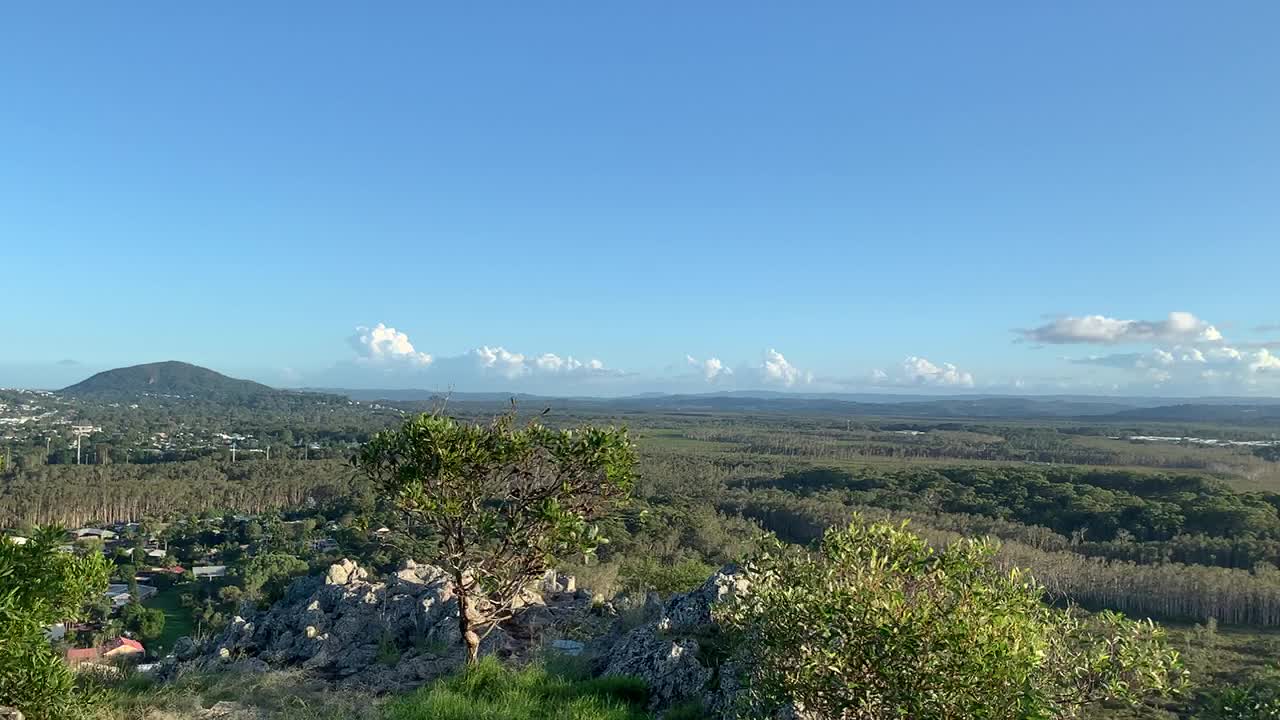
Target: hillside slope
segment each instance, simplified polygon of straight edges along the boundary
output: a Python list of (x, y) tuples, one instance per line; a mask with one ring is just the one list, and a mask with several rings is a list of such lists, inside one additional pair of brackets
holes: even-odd
[(170, 395), (216, 400), (239, 399), (273, 394), (282, 392), (260, 383), (232, 378), (209, 369), (179, 361), (165, 361), (104, 371), (76, 384), (63, 389), (61, 393), (74, 396), (103, 396)]

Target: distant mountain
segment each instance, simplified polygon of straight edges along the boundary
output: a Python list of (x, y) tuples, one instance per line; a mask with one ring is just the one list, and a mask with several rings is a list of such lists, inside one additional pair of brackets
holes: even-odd
[(1122, 422), (1221, 422), (1247, 424), (1280, 424), (1280, 400), (1272, 398), (1201, 397), (1197, 398), (1125, 397), (1073, 395), (1016, 396), (983, 394), (931, 395), (896, 393), (798, 393), (754, 390), (695, 394), (646, 393), (621, 397), (563, 397), (494, 392), (448, 392), (408, 389), (324, 389), (307, 390), (330, 393), (361, 401), (379, 401), (415, 411), (429, 410), (447, 399), (450, 406), (463, 406), (479, 412), (499, 411), (514, 399), (520, 407), (550, 407), (560, 412), (573, 411), (635, 413), (777, 413), (824, 416), (939, 419), (1029, 419), (1090, 420)]
[(110, 396), (165, 395), (189, 397), (218, 401), (236, 401), (284, 393), (263, 384), (229, 377), (209, 369), (178, 361), (167, 361), (115, 369), (101, 372), (81, 382), (63, 389), (61, 393), (74, 396)]
[(1130, 421), (1192, 422), (1205, 422), (1247, 424), (1280, 424), (1280, 404), (1263, 405), (1194, 403), (1151, 408), (1133, 409), (1107, 416), (1107, 419)]

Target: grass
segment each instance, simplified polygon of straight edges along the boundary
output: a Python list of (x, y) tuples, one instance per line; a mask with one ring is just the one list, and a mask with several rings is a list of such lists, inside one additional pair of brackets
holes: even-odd
[(205, 717), (205, 711), (219, 702), (231, 702), (258, 711), (258, 717), (282, 720), (381, 720), (381, 709), (377, 700), (369, 695), (349, 690), (335, 690), (329, 685), (300, 671), (273, 671), (264, 673), (189, 674), (169, 683), (157, 683), (144, 676), (130, 675), (109, 684), (105, 689), (105, 704), (99, 720), (197, 720)]
[(442, 680), (389, 703), (384, 709), (383, 720), (646, 720), (650, 717), (643, 709), (649, 694), (641, 681), (625, 678), (582, 679), (574, 673), (559, 671), (539, 664), (517, 669), (506, 668), (494, 659), (486, 659), (464, 673)]
[(177, 639), (183, 636), (193, 636), (195, 631), (194, 622), (190, 609), (181, 606), (180, 599), (183, 590), (181, 585), (174, 585), (161, 591), (143, 603), (144, 607), (162, 610), (165, 616), (165, 624), (161, 636), (147, 643), (147, 647), (158, 656), (162, 656), (171, 650)]

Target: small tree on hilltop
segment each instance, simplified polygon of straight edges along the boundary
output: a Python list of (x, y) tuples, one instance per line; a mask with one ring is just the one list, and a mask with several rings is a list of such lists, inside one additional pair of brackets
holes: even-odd
[(603, 540), (593, 522), (631, 495), (636, 454), (625, 429), (585, 427), (570, 431), (554, 431), (537, 422), (517, 428), (513, 413), (501, 416), (488, 425), (466, 424), (438, 414), (427, 414), (407, 421), (401, 428), (378, 433), (352, 461), (378, 484), (382, 494), (400, 513), (408, 537), (435, 543), (437, 560), (453, 578), (459, 605), (459, 626), (469, 663), (475, 663), (482, 637), (512, 614), (512, 607), (525, 588), (551, 568), (558, 558), (593, 551)]
[(743, 711), (749, 717), (763, 716), (787, 703), (815, 716), (851, 720), (984, 718), (988, 720), (1057, 720), (1079, 717), (1086, 706), (1105, 700), (1133, 701), (1178, 690), (1186, 681), (1176, 652), (1167, 647), (1161, 629), (1149, 622), (1133, 622), (1109, 611), (1091, 617), (1045, 605), (1043, 588), (1021, 571), (1006, 572), (992, 564), (993, 544), (964, 540), (937, 551), (900, 525), (865, 524), (857, 518), (849, 528), (828, 530), (817, 553), (776, 545), (748, 565), (749, 592), (740, 594), (716, 612), (741, 653), (749, 690)]

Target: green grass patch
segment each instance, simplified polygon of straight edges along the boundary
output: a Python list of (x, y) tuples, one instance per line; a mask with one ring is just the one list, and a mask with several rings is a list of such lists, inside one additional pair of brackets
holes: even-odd
[(164, 613), (165, 619), (164, 629), (160, 637), (148, 642), (146, 647), (158, 656), (162, 656), (169, 652), (180, 637), (193, 636), (195, 631), (194, 622), (190, 609), (181, 606), (180, 597), (183, 592), (183, 585), (179, 584), (165, 589), (143, 603), (146, 608), (160, 609)]
[(650, 717), (643, 709), (649, 695), (642, 681), (626, 678), (585, 679), (537, 665), (516, 669), (506, 668), (494, 659), (485, 659), (476, 666), (456, 676), (438, 681), (410, 695), (391, 701), (384, 710), (384, 720), (646, 720)]

